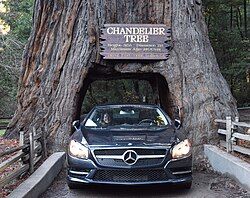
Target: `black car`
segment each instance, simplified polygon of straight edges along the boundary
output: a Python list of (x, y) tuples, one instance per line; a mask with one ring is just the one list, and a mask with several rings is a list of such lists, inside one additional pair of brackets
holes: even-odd
[(101, 105), (94, 108), (88, 113), (82, 122), (76, 121), (73, 124), (76, 130), (72, 136), (69, 145), (67, 157), (67, 180), (69, 188), (74, 188), (80, 184), (110, 184), (131, 185), (154, 184), (183, 184), (186, 188), (190, 188), (192, 183), (192, 163), (191, 146), (188, 140), (180, 140), (176, 132), (176, 128), (170, 118), (162, 109), (155, 105)]

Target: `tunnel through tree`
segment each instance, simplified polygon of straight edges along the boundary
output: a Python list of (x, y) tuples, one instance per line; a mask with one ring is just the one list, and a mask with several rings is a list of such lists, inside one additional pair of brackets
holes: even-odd
[(174, 106), (170, 96), (169, 90), (165, 78), (159, 74), (155, 73), (148, 73), (138, 74), (134, 73), (122, 74), (118, 74), (116, 71), (114, 75), (110, 74), (108, 75), (102, 74), (96, 74), (99, 72), (95, 71), (96, 72), (90, 72), (86, 78), (84, 84), (87, 85), (83, 87), (82, 92), (81, 100), (79, 100), (79, 104), (78, 113), (76, 119), (79, 119), (80, 114), (86, 114), (91, 110), (93, 106), (101, 104), (112, 104), (125, 103), (133, 104), (137, 103), (152, 104), (156, 104), (162, 107), (169, 115), (173, 115)]
[[(193, 142), (194, 148), (202, 148), (198, 146), (215, 140), (216, 127), (213, 119), (237, 114), (236, 103), (232, 96), (227, 84), (221, 74), (208, 38), (207, 30), (202, 13), (201, 1), (177, 0), (173, 1), (167, 0), (147, 1), (139, 0), (125, 1), (127, 0), (93, 1), (78, 0), (60, 1), (36, 0), (34, 8), (34, 20), (33, 29), (23, 57), (22, 70), (19, 82), (18, 108), (8, 128), (6, 136), (10, 137), (17, 136), (19, 131), (23, 130), (26, 134), (34, 128), (39, 132), (46, 133), (54, 150), (59, 150), (63, 149), (68, 140), (71, 129), (71, 123), (79, 115), (79, 109), (90, 82), (92, 74), (98, 75), (97, 67), (104, 76), (119, 76), (122, 80), (128, 74), (134, 75), (137, 79), (149, 73), (157, 73), (162, 76), (156, 79), (160, 80), (158, 84), (160, 104), (168, 111), (169, 97), (174, 104), (179, 106), (181, 110), (184, 131)], [(171, 28), (171, 39), (168, 60), (151, 61), (115, 60), (103, 60), (100, 43), (101, 29), (105, 24), (163, 24)]]

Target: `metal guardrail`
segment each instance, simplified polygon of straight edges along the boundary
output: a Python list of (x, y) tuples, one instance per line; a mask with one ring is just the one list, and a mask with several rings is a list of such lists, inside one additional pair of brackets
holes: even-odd
[(220, 123), (226, 124), (226, 128), (224, 129), (218, 129), (218, 133), (226, 136), (226, 141), (222, 140), (220, 141), (220, 145), (226, 148), (228, 153), (229, 152), (236, 151), (243, 154), (250, 155), (250, 149), (239, 145), (237, 145), (237, 139), (248, 141), (250, 141), (250, 134), (246, 133), (241, 133), (238, 131), (238, 127), (243, 127), (248, 129), (249, 131), (250, 127), (250, 124), (248, 123), (243, 122), (239, 122), (239, 118), (237, 116), (233, 122), (232, 119), (229, 115), (227, 118), (226, 116), (226, 120), (219, 119), (215, 119), (215, 122)]
[(29, 133), (29, 140), (27, 143), (23, 143), (25, 142), (24, 136), (24, 132), (20, 131), (19, 142), (19, 146), (15, 148), (11, 148), (1, 153), (0, 152), (0, 157), (16, 153), (16, 154), (4, 161), (0, 164), (0, 172), (4, 171), (6, 168), (18, 161), (22, 162), (22, 166), (19, 168), (15, 170), (10, 174), (4, 177), (0, 180), (0, 188), (22, 175), (28, 172), (33, 174), (34, 170), (34, 167), (39, 161), (43, 156), (44, 158), (47, 156), (47, 152), (45, 136), (44, 137), (43, 133), (37, 135), (35, 129), (33, 129), (33, 131)]

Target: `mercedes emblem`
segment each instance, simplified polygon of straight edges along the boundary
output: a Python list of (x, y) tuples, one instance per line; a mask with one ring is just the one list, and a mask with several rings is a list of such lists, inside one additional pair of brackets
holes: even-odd
[(128, 165), (132, 165), (136, 163), (138, 159), (138, 156), (136, 152), (132, 150), (126, 150), (128, 151), (124, 152), (123, 157), (123, 161)]

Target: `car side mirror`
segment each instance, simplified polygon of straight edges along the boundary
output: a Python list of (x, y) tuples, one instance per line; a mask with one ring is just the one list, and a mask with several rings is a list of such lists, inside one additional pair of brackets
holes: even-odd
[(173, 118), (176, 118), (174, 119), (180, 120), (181, 115), (179, 114), (181, 114), (180, 107), (178, 106), (174, 106), (173, 109)]
[(176, 119), (174, 121), (174, 125), (176, 129), (180, 129), (181, 128), (181, 124), (180, 120)]
[(75, 122), (74, 120), (72, 124), (75, 129), (78, 130), (80, 125), (80, 121), (79, 120), (75, 120)]

